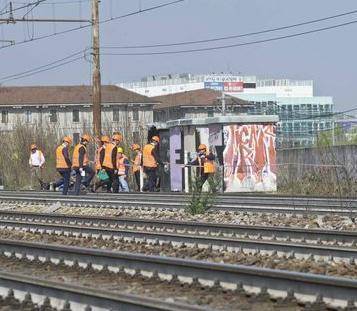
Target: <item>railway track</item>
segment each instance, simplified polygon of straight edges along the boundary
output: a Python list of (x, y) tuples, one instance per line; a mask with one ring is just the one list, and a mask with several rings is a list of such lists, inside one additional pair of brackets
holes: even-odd
[(51, 234), (75, 236), (81, 235), (104, 239), (123, 239), (137, 241), (148, 241), (152, 243), (169, 242), (205, 247), (232, 248), (244, 251), (265, 252), (282, 252), (292, 257), (296, 254), (310, 256), (321, 256), (331, 258), (349, 258), (353, 263), (357, 255), (357, 232), (339, 232), (327, 230), (305, 229), (282, 227), (265, 227), (230, 225), (190, 222), (143, 220), (123, 218), (116, 219), (107, 217), (103, 218), (47, 214), (6, 212), (0, 212), (0, 228), (11, 230), (26, 230), (32, 232), (42, 232)]
[[(196, 311), (203, 311), (208, 309), (197, 306), (193, 306), (181, 303), (166, 302), (158, 299), (136, 296), (138, 295), (112, 293), (95, 288), (85, 287), (76, 285), (66, 284), (62, 282), (57, 282), (21, 275), (14, 273), (0, 272), (0, 284), (3, 289), (7, 289), (13, 297), (21, 301), (27, 300), (46, 307), (51, 307), (65, 310), (84, 310), (89, 311), (93, 308), (99, 308), (107, 310), (153, 311), (160, 310), (183, 311), (181, 310)], [(75, 306), (71, 309), (71, 305)]]
[[(328, 262), (341, 259), (347, 260), (350, 265), (356, 264), (357, 252), (357, 232), (242, 225), (170, 220), (146, 219), (114, 217), (79, 216), (58, 213), (63, 206), (72, 207), (130, 208), (142, 210), (165, 210), (176, 211), (183, 208), (187, 199), (185, 195), (174, 194), (170, 195), (135, 194), (71, 196), (64, 197), (54, 193), (0, 192), (0, 228), (7, 231), (20, 230), (32, 233), (44, 233), (72, 237), (87, 237), (95, 239), (144, 242), (156, 245), (168, 243), (172, 245), (176, 243), (211, 249), (226, 250), (230, 248), (245, 252), (268, 254), (285, 253), (288, 261), (299, 255), (314, 258), (326, 257)], [(262, 296), (298, 297), (302, 295), (318, 302), (329, 301), (338, 301), (340, 305), (354, 307), (357, 294), (357, 280), (331, 276), (225, 263), (216, 263), (207, 261), (82, 247), (38, 243), (16, 240), (0, 239), (0, 254), (15, 259), (64, 263), (68, 265), (80, 265), (98, 269), (112, 268), (122, 272), (138, 275), (150, 273), (153, 278), (165, 275), (179, 282), (204, 283), (209, 281), (216, 286), (223, 288), (227, 283), (236, 287), (238, 291), (251, 290), (260, 291)], [(136, 300), (134, 296), (119, 295), (105, 291), (96, 296), (91, 288), (81, 287), (73, 288), (62, 283), (43, 284), (39, 279), (23, 279), (21, 284), (20, 276), (0, 274), (0, 287), (17, 290), (28, 288), (31, 293), (36, 294), (40, 292), (45, 296), (54, 297), (70, 297), (69, 302), (76, 304), (80, 302), (94, 307), (108, 305), (107, 309), (144, 310), (164, 310), (208, 310), (193, 306), (190, 309), (182, 305), (147, 299)], [(322, 214), (333, 213), (354, 219), (355, 200), (349, 199), (342, 204), (339, 200), (272, 197), (268, 196), (256, 198), (249, 196), (242, 196), (245, 201), (237, 203), (237, 197), (223, 195), (219, 197), (215, 208), (221, 210), (299, 213), (311, 213)], [(24, 210), (37, 204), (45, 205), (47, 213), (35, 213), (4, 209), (7, 205), (11, 206), (22, 205)], [(306, 200), (313, 202), (307, 206)], [(133, 301), (141, 303), (134, 306)], [(66, 293), (60, 290), (70, 291)]]
[[(13, 258), (18, 257), (24, 260), (56, 261), (70, 265), (83, 265), (91, 267), (95, 266), (99, 269), (115, 268), (123, 272), (128, 270), (137, 275), (150, 273), (153, 278), (163, 274), (179, 282), (182, 277), (186, 278), (185, 282), (204, 282), (211, 281), (216, 286), (223, 286), (227, 284), (237, 285), (239, 289), (244, 288), (260, 288), (263, 293), (271, 295), (273, 291), (275, 296), (298, 295), (305, 295), (323, 301), (327, 299), (333, 299), (340, 300), (353, 305), (357, 296), (357, 280), (306, 273), (279, 270), (240, 265), (216, 263), (194, 260), (169, 257), (128, 253), (78, 247), (26, 242), (15, 240), (0, 240), (0, 252)], [(0, 284), (2, 287), (2, 281), (0, 277)]]
[[(183, 209), (187, 203), (188, 196), (183, 194), (141, 194), (137, 193), (121, 194), (89, 194), (85, 196), (68, 196), (64, 197), (57, 193), (43, 192), (2, 192), (0, 194), (0, 201), (2, 204), (18, 202), (37, 204), (52, 204), (57, 202), (71, 206), (76, 206), (118, 208), (140, 208), (144, 207), (147, 208), (171, 210)], [(292, 213), (325, 214), (333, 213), (343, 215), (357, 214), (357, 199), (343, 199), (292, 197), (258, 196), (236, 195), (219, 195), (212, 209), (218, 210), (237, 211), (250, 211)]]

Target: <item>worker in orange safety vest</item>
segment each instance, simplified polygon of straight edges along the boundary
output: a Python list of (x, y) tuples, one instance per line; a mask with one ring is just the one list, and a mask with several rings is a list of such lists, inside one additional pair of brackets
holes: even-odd
[[(91, 137), (87, 134), (83, 134), (79, 143), (75, 147), (73, 152), (72, 165), (73, 170), (76, 172), (76, 178), (74, 190), (75, 195), (79, 195), (81, 183), (84, 187), (88, 188), (94, 176), (94, 172), (90, 164), (88, 155), (87, 146), (91, 139)], [(83, 178), (83, 183), (82, 181)]]
[(56, 167), (57, 171), (61, 176), (61, 177), (55, 184), (55, 188), (60, 186), (63, 185), (62, 195), (67, 195), (69, 186), (71, 170), (72, 164), (70, 158), (69, 151), (69, 147), (72, 143), (72, 138), (68, 136), (65, 136), (62, 141), (62, 144), (57, 147), (56, 150)]
[(200, 144), (198, 148), (198, 153), (196, 159), (195, 159), (188, 164), (198, 166), (198, 173), (200, 177), (200, 188), (202, 189), (203, 184), (204, 184), (209, 177), (214, 175), (216, 171), (215, 159), (215, 155), (206, 148), (208, 147), (204, 144)]
[(119, 189), (120, 192), (129, 192), (129, 188), (127, 180), (129, 171), (130, 163), (124, 152), (122, 147), (117, 147), (117, 169), (118, 173)]
[(117, 148), (122, 140), (122, 134), (117, 133), (112, 136), (112, 142), (108, 141), (104, 142), (103, 148), (100, 152), (100, 162), (101, 168), (105, 170), (109, 177), (107, 185), (107, 192), (112, 192), (112, 187), (114, 192), (118, 192), (119, 184), (118, 186), (117, 166), (116, 168), (117, 158)]
[(158, 165), (161, 165), (162, 163), (158, 155), (157, 149), (160, 139), (158, 136), (153, 136), (150, 141), (150, 143), (145, 145), (143, 149), (142, 162), (144, 171), (148, 178), (145, 185), (143, 189), (145, 191), (154, 192), (156, 188), (157, 176)]
[[(102, 166), (101, 157), (101, 153), (106, 151), (105, 150), (105, 144), (111, 143), (110, 142), (110, 137), (106, 135), (102, 135), (97, 141), (98, 145), (95, 154), (95, 169), (97, 174), (99, 174), (102, 169), (104, 170)], [(92, 192), (96, 192), (98, 188), (100, 188), (108, 184), (109, 180), (102, 180), (98, 178), (97, 182), (94, 184), (91, 190)]]
[(138, 191), (142, 190), (140, 188), (140, 174), (142, 159), (142, 153), (140, 145), (136, 144), (132, 144), (131, 149), (134, 153), (135, 151), (135, 157), (133, 161), (132, 162), (133, 166), (132, 170), (134, 175), (136, 184), (137, 186), (136, 190)]

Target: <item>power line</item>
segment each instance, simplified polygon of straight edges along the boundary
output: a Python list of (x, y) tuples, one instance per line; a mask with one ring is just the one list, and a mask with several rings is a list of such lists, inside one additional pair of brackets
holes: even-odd
[(114, 48), (117, 49), (138, 49), (145, 48), (166, 47), (197, 44), (206, 43), (239, 38), (246, 37), (284, 30), (303, 26), (311, 24), (329, 20), (338, 18), (350, 15), (357, 13), (357, 9), (352, 11), (349, 11), (335, 15), (317, 19), (307, 21), (285, 26), (275, 27), (277, 28), (266, 29), (259, 31), (240, 34), (222, 37), (213, 38), (200, 40), (167, 43), (161, 44), (143, 45), (121, 46), (112, 47), (110, 46), (104, 46), (101, 48), (108, 49)]
[(238, 47), (251, 45), (270, 42), (301, 36), (309, 34), (321, 32), (342, 27), (350, 25), (357, 23), (357, 19), (352, 21), (335, 25), (302, 32), (289, 35), (280, 36), (271, 38), (241, 43), (211, 47), (192, 49), (169, 51), (145, 52), (121, 53), (101, 53), (101, 55), (118, 56), (148, 56), (153, 55), (176, 54), (180, 54), (189, 53), (210, 51)]
[(5, 9), (6, 11), (6, 9), (9, 5), (7, 2), (6, 4), (0, 11), (0, 16), (2, 14)]
[(75, 56), (82, 54), (86, 54), (85, 53), (87, 49), (85, 49), (76, 52), (65, 57), (54, 61), (50, 63), (33, 68), (23, 72), (10, 75), (6, 76), (0, 78), (0, 83), (1, 83), (17, 79), (18, 78), (22, 78), (22, 76), (26, 75), (26, 77), (31, 75), (29, 74), (33, 73), (36, 74), (36, 71), (43, 69), (47, 67), (52, 66), (56, 64), (70, 59), (74, 57)]
[(23, 15), (22, 19), (23, 19), (31, 13), (40, 3), (39, 2), (34, 5)]
[(40, 4), (45, 1), (47, 0), (39, 0), (37, 1), (28, 3), (22, 6), (12, 9), (5, 11), (0, 13), (0, 16), (10, 13), (26, 8), (33, 7), (31, 6), (36, 6)]
[[(115, 20), (121, 19), (132, 16), (144, 13), (158, 9), (176, 4), (184, 1), (186, 0), (175, 0), (177, 1), (173, 1), (143, 9), (142, 9), (125, 14), (120, 16), (112, 17), (108, 19), (99, 22), (99, 24), (106, 23)], [(31, 42), (53, 37), (63, 34), (74, 32), (80, 30), (85, 29), (92, 26), (92, 24), (87, 24), (89, 25), (82, 25), (78, 27), (68, 29), (63, 31), (41, 36), (28, 40), (24, 40), (11, 45), (12, 46), (16, 46), (25, 44)], [(0, 50), (11, 46), (9, 44), (8, 46), (0, 47)], [(46, 0), (41, 0), (44, 1)]]
[[(60, 4), (58, 5), (67, 4), (73, 4), (84, 3), (88, 3), (92, 0), (72, 0), (68, 1), (48, 1), (45, 3), (43, 4), (47, 5)], [(12, 2), (14, 3), (23, 4), (27, 4), (24, 2)]]
[(71, 60), (64, 62), (60, 64), (56, 65), (40, 70), (24, 75), (17, 77), (16, 77), (2, 81), (3, 82), (9, 81), (11, 80), (15, 80), (23, 78), (37, 74), (54, 69), (61, 67), (68, 64), (76, 62), (79, 60), (84, 59), (84, 56), (80, 56), (80, 57), (75, 58)]
[(119, 16), (115, 17), (113, 17), (100, 21), (100, 24), (106, 23), (111, 21), (121, 19), (127, 17), (128, 17), (141, 13), (143, 13), (157, 9), (163, 8), (169, 6), (186, 1), (184, 0), (175, 0), (173, 1), (161, 4), (144, 9), (140, 9), (136, 11)]

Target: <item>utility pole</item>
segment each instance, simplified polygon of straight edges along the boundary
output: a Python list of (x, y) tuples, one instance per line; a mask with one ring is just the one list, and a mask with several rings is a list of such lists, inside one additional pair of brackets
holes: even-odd
[(93, 126), (93, 134), (99, 137), (101, 134), (101, 85), (100, 62), (99, 34), (99, 0), (92, 0), (92, 25), (93, 57), (93, 61), (92, 84), (92, 92)]
[(226, 114), (226, 107), (225, 94), (223, 90), (222, 92), (222, 99), (221, 97), (222, 105), (222, 115), (225, 116)]
[(218, 110), (220, 110), (222, 114), (222, 116), (225, 116), (226, 114), (226, 103), (224, 90), (222, 90), (222, 94), (221, 97), (217, 97), (218, 102), (219, 100), (220, 105), (218, 106)]
[[(99, 44), (99, 0), (92, 0), (92, 20), (84, 19), (71, 19), (63, 18), (59, 19), (45, 18), (25, 18), (26, 13), (23, 18), (16, 18), (13, 13), (16, 9), (13, 9), (12, 2), (10, 2), (10, 8), (8, 17), (4, 18), (0, 17), (0, 23), (13, 24), (20, 22), (47, 23), (53, 22), (54, 23), (81, 23), (86, 22), (92, 24), (92, 37), (93, 45), (92, 50), (94, 68), (93, 69), (93, 88), (92, 92), (93, 116), (93, 127), (95, 135), (100, 135), (101, 131), (101, 88), (100, 67)], [(0, 42), (6, 42), (10, 45), (15, 44), (15, 41), (9, 40), (1, 40)], [(39, 1), (39, 3), (46, 0)]]

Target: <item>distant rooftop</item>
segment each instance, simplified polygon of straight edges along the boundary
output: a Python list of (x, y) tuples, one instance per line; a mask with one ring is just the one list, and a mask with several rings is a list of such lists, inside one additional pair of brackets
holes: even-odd
[[(40, 86), (18, 87), (0, 87), (0, 106), (43, 105), (80, 104), (91, 104), (92, 98), (92, 86), (79, 85), (77, 86)], [(104, 85), (102, 88), (102, 103), (130, 104), (131, 103), (155, 103), (155, 100), (150, 98), (133, 92), (114, 85)]]
[[(166, 95), (154, 97), (151, 98), (156, 102), (160, 102), (160, 104), (155, 105), (153, 109), (161, 109), (173, 107), (195, 106), (216, 106), (219, 102), (218, 98), (223, 94), (221, 92), (209, 89), (201, 89), (197, 90), (183, 92)], [(249, 107), (252, 104), (247, 101), (234, 97), (226, 95), (227, 104), (230, 104)]]
[(228, 81), (241, 81), (247, 83), (256, 83), (257, 87), (276, 86), (313, 86), (313, 80), (302, 80), (280, 79), (259, 79), (253, 75), (245, 75), (233, 73), (222, 73), (200, 74), (182, 73), (180, 74), (154, 75), (143, 77), (140, 81), (122, 82), (117, 85), (127, 88), (144, 87), (162, 86), (182, 84), (193, 83), (202, 83), (206, 81), (219, 81), (223, 80)]

